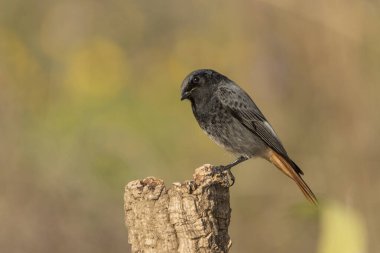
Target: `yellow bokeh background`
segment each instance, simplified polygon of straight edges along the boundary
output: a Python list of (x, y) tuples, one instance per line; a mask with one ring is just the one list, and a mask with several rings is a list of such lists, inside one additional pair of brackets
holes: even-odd
[(66, 60), (67, 64), (67, 68), (65, 84), (68, 93), (74, 96), (81, 98), (85, 97), (102, 98), (102, 97), (109, 98), (116, 96), (128, 82), (127, 81), (129, 67), (125, 58), (123, 50), (113, 42), (106, 39), (97, 38), (83, 43), (83, 46), (75, 51), (68, 55)]

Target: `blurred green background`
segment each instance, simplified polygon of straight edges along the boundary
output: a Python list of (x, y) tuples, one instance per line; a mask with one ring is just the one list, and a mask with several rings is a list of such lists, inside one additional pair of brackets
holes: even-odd
[(157, 176), (169, 183), (190, 179), (195, 168), (205, 163), (224, 164), (234, 159), (204, 135), (194, 120), (189, 103), (179, 101), (180, 83), (190, 71), (200, 68), (213, 68), (235, 80), (251, 95), (273, 125), (291, 156), (305, 172), (305, 179), (323, 203), (318, 214), (307, 204), (297, 186), (265, 160), (253, 159), (233, 169), (237, 182), (231, 189), (232, 219), (230, 229), (233, 245), (231, 252), (278, 252), (355, 253), (380, 252), (380, 181), (379, 157), (380, 57), (380, 3), (376, 1), (302, 1), (298, 0), (242, 1), (124, 1), (118, 0), (40, 1), (0, 0), (0, 252), (129, 252), (126, 230), (123, 223), (123, 187), (128, 181), (149, 176)]

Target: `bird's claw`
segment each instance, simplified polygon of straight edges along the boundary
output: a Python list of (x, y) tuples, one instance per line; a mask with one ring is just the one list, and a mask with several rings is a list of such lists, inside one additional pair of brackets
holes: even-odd
[(228, 180), (230, 183), (231, 180), (231, 183), (229, 185), (229, 187), (233, 186), (235, 182), (235, 178), (230, 169), (231, 168), (229, 168), (225, 166), (221, 165), (222, 166), (217, 166), (213, 167), (213, 171), (216, 175), (216, 173), (220, 174), (222, 173), (227, 175), (228, 176)]
[(229, 178), (230, 181), (231, 179), (231, 182), (229, 186), (229, 187), (233, 186), (235, 182), (235, 178), (231, 171), (231, 169), (227, 169), (222, 173), (227, 173), (227, 174)]

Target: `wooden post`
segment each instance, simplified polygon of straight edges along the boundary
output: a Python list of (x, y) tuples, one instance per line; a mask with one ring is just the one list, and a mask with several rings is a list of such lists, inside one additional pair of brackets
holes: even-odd
[(231, 242), (228, 232), (231, 212), (229, 200), (230, 177), (224, 173), (214, 173), (211, 165), (204, 165), (194, 171), (193, 180), (182, 183), (174, 183), (172, 187), (167, 189), (163, 181), (152, 176), (145, 179), (132, 181), (126, 185), (124, 199), (125, 221), (128, 231), (128, 241), (132, 246), (132, 252), (142, 252), (146, 253), (163, 252), (197, 253), (220, 252), (227, 252), (231, 246)]

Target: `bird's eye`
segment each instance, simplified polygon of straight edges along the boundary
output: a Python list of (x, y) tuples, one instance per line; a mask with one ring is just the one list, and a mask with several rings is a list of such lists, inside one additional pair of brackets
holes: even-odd
[(200, 82), (200, 78), (196, 76), (194, 77), (193, 77), (191, 82), (194, 84), (198, 84)]

